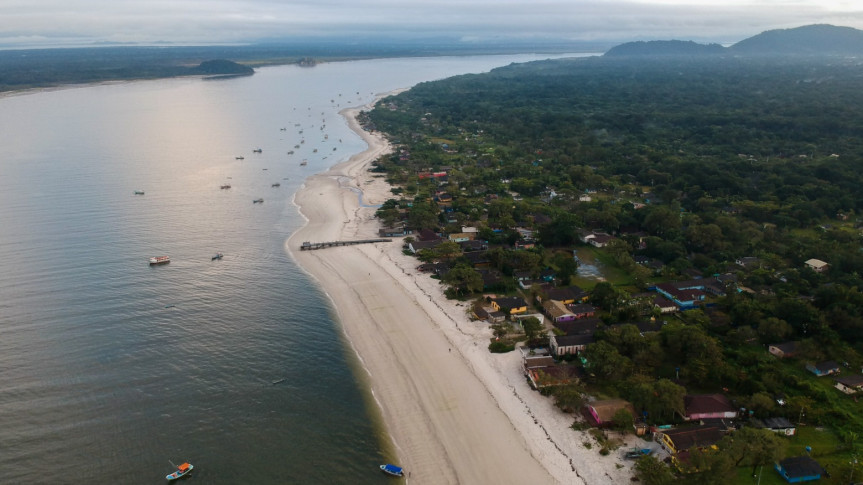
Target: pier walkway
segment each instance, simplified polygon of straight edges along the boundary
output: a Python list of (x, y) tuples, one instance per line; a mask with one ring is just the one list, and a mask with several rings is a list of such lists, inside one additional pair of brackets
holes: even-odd
[(382, 242), (390, 242), (393, 240), (380, 238), (378, 239), (368, 239), (364, 240), (342, 241), (320, 242), (315, 243), (309, 242), (303, 242), (300, 248), (302, 250), (314, 250), (332, 247), (353, 245), (360, 244), (364, 244)]

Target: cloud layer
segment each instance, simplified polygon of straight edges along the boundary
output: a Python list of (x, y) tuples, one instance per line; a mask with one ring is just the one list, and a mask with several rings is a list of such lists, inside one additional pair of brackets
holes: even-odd
[(863, 2), (855, 0), (455, 0), (40, 0), (4, 0), (0, 5), (0, 44), (84, 44), (92, 42), (173, 43), (230, 43), (314, 36), (405, 36), (418, 37), (445, 36), (478, 40), (509, 38), (553, 38), (614, 41), (661, 39), (679, 39), (731, 43), (766, 30), (821, 23), (863, 28)]

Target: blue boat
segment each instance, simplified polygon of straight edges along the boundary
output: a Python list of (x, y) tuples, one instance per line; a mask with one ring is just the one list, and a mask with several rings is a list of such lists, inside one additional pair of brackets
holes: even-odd
[(380, 465), (380, 469), (385, 473), (392, 476), (400, 477), (404, 477), (404, 472), (402, 468), (391, 464), (387, 464), (383, 465)]

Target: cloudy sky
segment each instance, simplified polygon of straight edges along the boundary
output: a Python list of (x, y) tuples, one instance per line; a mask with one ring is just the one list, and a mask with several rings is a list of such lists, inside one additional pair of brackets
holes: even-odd
[(509, 37), (526, 39), (543, 38), (614, 41), (669, 39), (732, 43), (769, 29), (787, 28), (816, 23), (827, 23), (863, 29), (863, 0), (238, 0), (0, 0), (0, 46), (87, 44), (91, 42), (178, 43), (241, 43), (272, 39), (345, 34), (358, 37), (376, 35), (447, 36), (468, 42)]

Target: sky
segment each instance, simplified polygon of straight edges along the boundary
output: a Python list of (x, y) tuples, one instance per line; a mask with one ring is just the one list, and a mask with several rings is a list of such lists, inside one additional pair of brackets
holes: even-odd
[(446, 37), (466, 42), (478, 42), (506, 39), (534, 40), (559, 39), (576, 41), (689, 40), (730, 44), (767, 30), (822, 23), (863, 29), (863, 0), (1, 0), (0, 5), (0, 46), (56, 46), (114, 42), (151, 44), (156, 43), (196, 44), (249, 43), (271, 40), (344, 35), (361, 39), (374, 36), (425, 38)]

